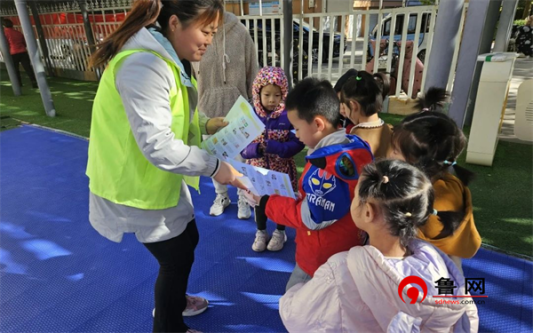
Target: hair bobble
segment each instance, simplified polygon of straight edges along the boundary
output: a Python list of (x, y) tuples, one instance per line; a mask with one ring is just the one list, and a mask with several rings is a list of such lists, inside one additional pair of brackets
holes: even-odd
[(385, 185), (386, 184), (389, 182), (389, 177), (385, 175), (384, 175), (382, 179), (382, 181)]
[(455, 161), (451, 161), (453, 162), (446, 160), (445, 161), (444, 159), (443, 164), (453, 166), (457, 164), (457, 162)]
[(407, 216), (408, 218), (412, 217), (412, 213), (411, 212), (407, 212), (404, 214), (406, 218)]

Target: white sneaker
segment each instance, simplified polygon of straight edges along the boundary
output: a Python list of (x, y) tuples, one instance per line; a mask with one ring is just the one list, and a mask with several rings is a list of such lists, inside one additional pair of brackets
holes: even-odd
[(285, 231), (281, 231), (277, 229), (273, 232), (273, 233), (272, 237), (269, 242), (266, 248), (270, 251), (279, 251), (284, 248), (284, 244), (287, 240), (287, 237)]
[(238, 215), (238, 219), (249, 219), (251, 216), (251, 210), (250, 206), (245, 198), (241, 198), (241, 195), (238, 200), (238, 212), (237, 217)]
[(261, 252), (265, 251), (267, 244), (269, 238), (267, 232), (264, 230), (257, 230), (255, 240), (252, 246), (252, 249), (256, 252)]
[(211, 206), (209, 214), (212, 216), (218, 216), (222, 214), (224, 212), (225, 208), (229, 206), (231, 202), (226, 192), (222, 194), (217, 194), (212, 206)]

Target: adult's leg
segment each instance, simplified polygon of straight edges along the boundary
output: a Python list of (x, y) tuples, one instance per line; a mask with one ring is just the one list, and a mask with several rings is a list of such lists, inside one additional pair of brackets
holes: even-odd
[(21, 53), (12, 55), (11, 54), (14, 65), (16, 74), (16, 75), (19, 81), (19, 83), (22, 87), (22, 85), (20, 70), (20, 65), (22, 57), (22, 54)]
[(185, 231), (180, 235), (176, 237), (165, 241), (153, 243), (144, 243), (145, 247), (151, 252), (158, 261), (160, 267), (158, 276), (155, 286), (155, 305), (156, 309), (153, 327), (153, 331), (157, 333), (168, 332), (184, 332), (188, 330), (188, 326), (183, 321), (182, 313), (187, 305), (186, 298), (187, 285), (192, 265), (194, 261), (194, 252), (199, 240), (198, 231), (194, 219), (188, 225)]
[(27, 52), (19, 54), (21, 55), (21, 63), (32, 84), (32, 85), (35, 89), (37, 87), (37, 83), (35, 75), (29, 56)]

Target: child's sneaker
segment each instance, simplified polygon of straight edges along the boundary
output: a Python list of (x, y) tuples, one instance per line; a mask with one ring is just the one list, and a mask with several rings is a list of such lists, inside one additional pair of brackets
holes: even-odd
[(267, 232), (264, 230), (257, 230), (255, 240), (252, 246), (252, 249), (256, 252), (261, 252), (265, 251), (267, 244), (269, 238)]
[(238, 215), (237, 213), (238, 219), (249, 219), (251, 216), (251, 210), (250, 206), (247, 201), (246, 198), (240, 196), (238, 200)]
[(207, 310), (209, 302), (204, 298), (196, 296), (192, 296), (186, 295), (187, 304), (185, 309), (182, 313), (182, 316), (186, 317), (195, 316), (202, 313)]
[(222, 214), (224, 212), (225, 208), (229, 206), (231, 202), (229, 198), (227, 193), (222, 193), (224, 194), (217, 194), (212, 206), (211, 206), (209, 214), (212, 216), (218, 216)]
[(272, 237), (269, 242), (266, 248), (270, 251), (278, 251), (284, 248), (284, 244), (287, 240), (287, 237), (285, 231), (283, 231), (276, 229), (273, 233)]

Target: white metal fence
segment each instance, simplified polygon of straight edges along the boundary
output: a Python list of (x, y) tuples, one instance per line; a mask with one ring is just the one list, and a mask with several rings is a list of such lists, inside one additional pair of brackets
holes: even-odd
[[(367, 10), (354, 10), (348, 0), (346, 11), (322, 13), (293, 13), (293, 36), (284, 36), (281, 11), (275, 14), (265, 14), (260, 0), (259, 15), (244, 15), (243, 0), (240, 0), (240, 18), (250, 32), (256, 46), (260, 65), (284, 66), (284, 38), (293, 38), (293, 75), (296, 80), (309, 76), (335, 81), (346, 71), (351, 68), (364, 70), (372, 55), (379, 55), (374, 63), (373, 72), (384, 71), (392, 73), (398, 67), (397, 77), (403, 79), (406, 47), (406, 41), (413, 40), (414, 44), (409, 71), (409, 84), (404, 92), (410, 97), (413, 92), (417, 56), (427, 64), (431, 48), (437, 12), (437, 5)], [(83, 79), (96, 80), (96, 73), (87, 66), (91, 48), (87, 41), (82, 17), (80, 9), (75, 1), (69, 1), (52, 5), (38, 7), (52, 66), (62, 74), (69, 73), (81, 73)], [(125, 18), (133, 0), (87, 0), (86, 3), (94, 37), (97, 43), (109, 35)], [(19, 28), (17, 14), (14, 7), (1, 9), (0, 16), (14, 20), (15, 28)], [(460, 37), (455, 46), (453, 65), (450, 72), (448, 88), (452, 87), (460, 43)], [(397, 97), (402, 93), (403, 87), (399, 78), (394, 92)], [(379, 18), (376, 27), (371, 26), (372, 15)], [(371, 41), (383, 41), (386, 45), (385, 49), (380, 48), (380, 43), (374, 43), (373, 49)], [(467, 5), (460, 24), (462, 30)], [(422, 72), (423, 88), (427, 72)], [(357, 37), (360, 30), (364, 33), (362, 38)], [(300, 8), (304, 8), (304, 0), (300, 0), (301, 4)], [(400, 40), (400, 48), (395, 45)]]

